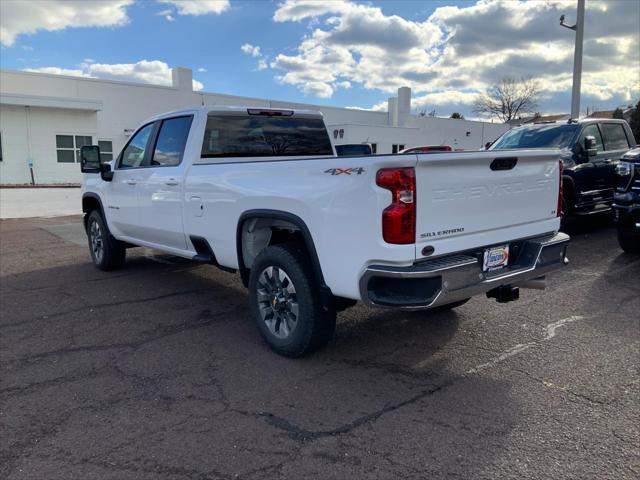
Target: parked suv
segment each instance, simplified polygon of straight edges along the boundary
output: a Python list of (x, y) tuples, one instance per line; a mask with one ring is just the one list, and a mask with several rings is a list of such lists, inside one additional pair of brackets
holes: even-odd
[(615, 185), (615, 167), (620, 158), (631, 148), (636, 147), (636, 141), (630, 128), (626, 121), (615, 119), (585, 119), (577, 120), (544, 122), (525, 125), (514, 128), (506, 132), (490, 146), (489, 150), (546, 148), (561, 148), (564, 171), (563, 176), (563, 213), (581, 215), (603, 212), (611, 209)]
[(615, 218), (618, 225), (618, 238), (621, 248), (628, 253), (640, 253), (640, 147), (630, 151), (622, 157), (616, 168), (616, 189), (614, 199), (614, 206)]

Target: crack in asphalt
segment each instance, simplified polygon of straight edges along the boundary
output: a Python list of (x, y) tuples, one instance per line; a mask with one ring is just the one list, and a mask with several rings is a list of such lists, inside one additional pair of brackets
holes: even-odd
[(232, 306), (218, 312), (213, 318), (197, 319), (194, 321), (186, 321), (180, 324), (160, 327), (149, 332), (150, 336), (137, 340), (126, 342), (98, 345), (89, 345), (74, 347), (63, 348), (6, 361), (4, 367), (16, 366), (22, 366), (60, 355), (65, 355), (86, 352), (95, 352), (124, 349), (137, 349), (150, 343), (188, 331), (203, 328), (218, 323), (225, 322), (220, 319), (231, 311), (235, 310), (238, 306)]
[(344, 424), (332, 429), (324, 430), (310, 430), (299, 427), (285, 418), (268, 412), (254, 412), (242, 410), (232, 409), (235, 412), (247, 416), (264, 419), (270, 425), (284, 432), (291, 438), (303, 442), (316, 440), (322, 438), (336, 436), (347, 433), (361, 426), (375, 421), (384, 415), (399, 409), (405, 406), (410, 405), (438, 392), (452, 385), (455, 382), (452, 381), (442, 384), (431, 389), (425, 390), (403, 401), (391, 404), (368, 414), (361, 416), (350, 422)]
[(57, 312), (31, 319), (14, 322), (2, 323), (0, 326), (5, 327), (12, 327), (21, 326), (45, 319), (48, 320), (74, 313), (82, 312), (88, 310), (90, 311), (104, 309), (126, 305), (131, 305), (170, 298), (183, 295), (187, 295), (208, 292), (210, 288), (201, 288), (182, 291), (172, 292), (156, 296), (142, 298), (108, 302), (98, 303)]

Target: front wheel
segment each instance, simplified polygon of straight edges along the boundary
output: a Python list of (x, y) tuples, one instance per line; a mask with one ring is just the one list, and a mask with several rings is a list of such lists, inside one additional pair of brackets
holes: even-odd
[(296, 244), (282, 244), (268, 247), (259, 254), (251, 267), (249, 286), (251, 313), (262, 336), (272, 350), (281, 355), (294, 358), (307, 354), (325, 345), (332, 337), (335, 331), (336, 315), (335, 310), (323, 307), (319, 294), (319, 289), (306, 252)]
[(636, 254), (640, 253), (640, 235), (636, 233), (630, 229), (619, 226), (618, 229), (618, 241), (621, 248), (627, 253)]
[(94, 265), (101, 270), (113, 270), (122, 267), (125, 261), (126, 251), (124, 245), (113, 237), (109, 231), (102, 215), (98, 210), (93, 210), (89, 215), (87, 219), (87, 232), (89, 248)]

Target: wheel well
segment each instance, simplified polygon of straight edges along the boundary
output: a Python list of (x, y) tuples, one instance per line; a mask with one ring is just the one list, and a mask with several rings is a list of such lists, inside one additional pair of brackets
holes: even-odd
[(268, 246), (286, 242), (297, 242), (307, 253), (319, 286), (326, 298), (331, 296), (330, 289), (326, 286), (312, 237), (305, 223), (298, 217), (290, 213), (270, 210), (257, 210), (246, 212), (241, 217), (238, 223), (237, 234), (237, 246), (238, 264), (243, 284), (248, 287), (249, 275), (252, 263), (260, 252)]
[(83, 221), (86, 230), (86, 224), (88, 217), (91, 212), (95, 210), (102, 211), (102, 207), (99, 199), (91, 195), (87, 195), (82, 198), (82, 211), (85, 213)]
[(89, 213), (94, 210), (96, 209), (100, 210), (102, 208), (98, 199), (92, 196), (85, 196), (82, 200), (82, 209), (84, 213)]
[(254, 217), (244, 220), (240, 228), (240, 248), (241, 261), (244, 268), (250, 270), (252, 265), (259, 253), (267, 247), (273, 245), (288, 242), (298, 242), (306, 249), (305, 243), (301, 233), (299, 227), (288, 221), (275, 218)]

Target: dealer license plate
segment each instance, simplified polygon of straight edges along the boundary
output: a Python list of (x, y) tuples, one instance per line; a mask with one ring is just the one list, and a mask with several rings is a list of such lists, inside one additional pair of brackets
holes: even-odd
[(509, 245), (504, 245), (502, 246), (492, 247), (485, 250), (484, 254), (483, 263), (483, 272), (492, 271), (500, 269), (505, 267), (508, 265), (509, 255)]

